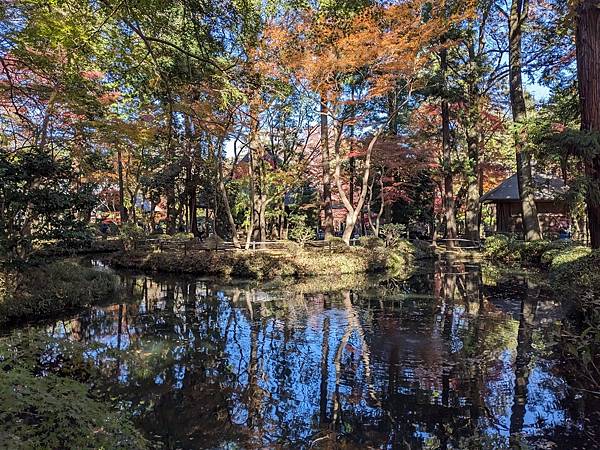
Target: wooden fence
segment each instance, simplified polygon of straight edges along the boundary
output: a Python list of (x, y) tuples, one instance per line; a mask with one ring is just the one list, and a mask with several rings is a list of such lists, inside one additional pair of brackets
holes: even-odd
[[(437, 239), (434, 244), (440, 243), (446, 247), (446, 249), (450, 249), (449, 243), (452, 242), (455, 249), (466, 250), (478, 250), (482, 249), (483, 245), (483, 241), (476, 241), (468, 239), (460, 238), (453, 239)], [(432, 241), (425, 241), (428, 242), (434, 242)]]
[[(145, 239), (132, 241), (130, 248), (134, 250), (171, 251), (183, 251), (184, 255), (192, 251), (226, 251), (237, 250), (233, 242), (221, 241), (222, 242), (212, 241), (208, 242), (197, 239), (179, 240), (181, 239)], [(250, 241), (248, 249), (254, 251), (279, 250), (287, 250), (289, 247), (289, 241)], [(305, 248), (315, 249), (332, 250), (337, 243), (334, 241), (328, 241), (320, 240), (318, 241), (309, 241), (303, 244)], [(350, 241), (350, 245), (354, 246), (358, 245), (358, 240), (354, 239)], [(246, 243), (241, 241), (239, 250), (245, 250)]]

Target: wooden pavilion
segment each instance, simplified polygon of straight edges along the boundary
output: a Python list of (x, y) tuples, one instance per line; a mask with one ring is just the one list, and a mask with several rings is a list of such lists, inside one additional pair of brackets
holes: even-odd
[[(569, 210), (565, 198), (568, 188), (562, 179), (548, 174), (537, 173), (533, 175), (534, 187), (534, 196), (542, 233), (547, 232), (558, 233), (561, 229), (569, 228)], [(495, 209), (495, 224), (492, 231), (503, 233), (517, 233), (522, 232), (522, 218), (517, 177), (516, 173), (505, 180), (497, 187), (483, 195), (480, 200), (481, 204), (493, 205)]]

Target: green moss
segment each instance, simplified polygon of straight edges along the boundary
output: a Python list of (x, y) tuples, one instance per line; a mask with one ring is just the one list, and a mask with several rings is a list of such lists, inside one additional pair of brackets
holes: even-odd
[(543, 255), (552, 250), (560, 250), (573, 247), (571, 243), (564, 241), (549, 241), (543, 240), (526, 242), (513, 239), (500, 235), (488, 237), (485, 242), (483, 253), (486, 258), (498, 262), (506, 264), (518, 264), (530, 266), (539, 266), (542, 262)]
[(586, 247), (573, 247), (545, 254), (544, 260), (550, 260), (549, 266), (552, 283), (555, 289), (562, 292), (568, 292), (578, 297), (579, 303), (584, 303), (585, 299), (589, 299), (595, 296), (600, 296), (600, 272), (597, 267), (600, 267), (600, 250), (593, 251)]
[(525, 242), (513, 240), (503, 236), (492, 236), (487, 239), (484, 248), (484, 255), (491, 260), (508, 264), (519, 264), (523, 266), (530, 266), (548, 269), (550, 275), (551, 283), (556, 290), (563, 292), (568, 292), (581, 296), (597, 295), (600, 291), (600, 273), (597, 269), (600, 264), (600, 252), (594, 251), (587, 247), (577, 246), (565, 241), (543, 241)]
[(86, 268), (70, 262), (57, 262), (38, 267), (31, 267), (20, 270), (12, 269), (4, 269), (0, 277), (0, 324), (22, 320), (38, 318), (56, 314), (66, 310), (84, 306), (106, 298), (115, 292), (117, 284), (117, 280), (115, 276), (107, 272)]

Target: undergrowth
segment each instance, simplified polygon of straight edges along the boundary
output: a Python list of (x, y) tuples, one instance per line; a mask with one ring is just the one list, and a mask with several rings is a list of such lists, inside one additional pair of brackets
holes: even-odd
[(71, 262), (53, 262), (44, 265), (15, 268), (4, 267), (0, 271), (0, 324), (17, 321), (44, 317), (97, 302), (108, 297), (115, 292), (117, 286), (116, 277), (110, 273), (87, 268)]
[(61, 367), (74, 367), (72, 363), (63, 361), (62, 365), (55, 364), (53, 357), (58, 343), (29, 334), (20, 332), (0, 340), (0, 435), (1, 448), (20, 449), (62, 449), (66, 448), (81, 449), (143, 449), (148, 447), (148, 443), (136, 429), (128, 416), (110, 404), (94, 395), (86, 383), (76, 379), (73, 373), (63, 373)]

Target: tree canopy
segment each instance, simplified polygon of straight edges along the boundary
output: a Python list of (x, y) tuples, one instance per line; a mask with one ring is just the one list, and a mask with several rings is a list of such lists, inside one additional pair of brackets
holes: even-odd
[(485, 229), (494, 228), (491, 211), (481, 208), (480, 196), (517, 172), (522, 216), (515, 230), (531, 240), (552, 232), (540, 226), (533, 198), (535, 173), (555, 174), (569, 187), (567, 215), (577, 238), (599, 247), (599, 155), (597, 85), (598, 32), (591, 1), (485, 0), (322, 1), (144, 0), (12, 0), (0, 6), (0, 242), (5, 251), (25, 255), (36, 240), (83, 236), (95, 232), (99, 223), (114, 222), (150, 232), (186, 232), (202, 238), (214, 233), (235, 243), (301, 236), (338, 233), (347, 242), (356, 234), (380, 233), (382, 223), (402, 223), (417, 236), (479, 239)]

